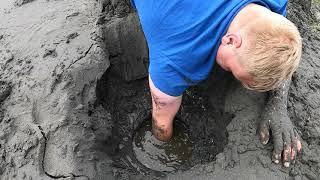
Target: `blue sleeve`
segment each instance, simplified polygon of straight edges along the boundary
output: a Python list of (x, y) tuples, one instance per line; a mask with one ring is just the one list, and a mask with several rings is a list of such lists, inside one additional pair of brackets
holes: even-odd
[(159, 90), (168, 95), (173, 96), (179, 96), (183, 94), (183, 93), (189, 86), (184, 79), (182, 74), (180, 74), (169, 59), (163, 56), (157, 58), (153, 58), (151, 54), (150, 58), (149, 73), (150, 77), (154, 84)]
[(273, 12), (280, 14), (284, 16), (286, 16), (286, 11), (288, 0), (269, 0), (265, 1), (265, 2)]
[(130, 0), (131, 4), (134, 9), (136, 9), (136, 7), (134, 1), (135, 0)]
[(286, 10), (287, 6), (287, 2), (286, 0), (284, 6), (280, 9), (280, 13), (284, 16), (286, 16), (287, 12)]

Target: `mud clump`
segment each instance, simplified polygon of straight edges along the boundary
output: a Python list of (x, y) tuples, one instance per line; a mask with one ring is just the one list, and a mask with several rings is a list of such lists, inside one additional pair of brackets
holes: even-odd
[(2, 102), (10, 95), (12, 88), (10, 84), (6, 82), (2, 81), (0, 81), (0, 103)]
[(22, 6), (23, 5), (31, 2), (35, 0), (15, 0), (14, 3), (15, 6)]

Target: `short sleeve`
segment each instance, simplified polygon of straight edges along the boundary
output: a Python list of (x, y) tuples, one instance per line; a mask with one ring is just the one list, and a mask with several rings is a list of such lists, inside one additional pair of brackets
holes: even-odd
[(181, 73), (179, 73), (171, 63), (171, 61), (165, 57), (160, 57), (162, 58), (150, 59), (149, 70), (149, 74), (151, 79), (156, 87), (166, 94), (172, 96), (179, 96), (183, 94), (183, 93), (189, 86), (187, 82)]
[(280, 13), (284, 16), (286, 17), (287, 13), (287, 0), (285, 4), (286, 5), (283, 5), (279, 12)]
[(273, 12), (280, 14), (284, 16), (286, 16), (287, 11), (286, 11), (288, 0), (264, 0), (264, 1)]
[(136, 9), (135, 2), (134, 4), (134, 0), (129, 0), (131, 3), (131, 7), (132, 5), (133, 9)]

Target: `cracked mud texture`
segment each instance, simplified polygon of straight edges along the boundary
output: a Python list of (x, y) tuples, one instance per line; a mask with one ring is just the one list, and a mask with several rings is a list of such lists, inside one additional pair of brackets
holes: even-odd
[[(256, 124), (263, 109), (266, 95), (245, 90), (241, 85), (223, 72), (215, 71), (210, 79), (196, 87), (192, 88), (185, 93), (183, 105), (178, 115), (182, 119), (205, 138), (194, 146), (198, 153), (193, 155), (192, 166), (180, 171), (165, 174), (154, 172), (150, 172), (139, 165), (131, 158), (129, 137), (150, 111), (150, 99), (147, 84), (148, 51), (139, 24), (138, 18), (131, 8), (128, 0), (45, 0), (23, 1), (1, 0), (0, 5), (0, 161), (0, 179), (149, 179), (165, 177), (169, 179), (307, 179), (319, 180), (320, 175), (320, 68), (319, 54), (320, 50), (320, 9), (318, 4), (309, 0), (295, 0), (289, 1), (288, 17), (298, 26), (304, 41), (302, 62), (298, 70), (294, 75), (289, 94), (288, 108), (289, 114), (302, 138), (303, 154), (294, 166), (287, 169), (271, 163), (272, 142), (265, 146), (261, 145), (256, 134)], [(204, 156), (209, 151), (217, 156)], [(22, 2), (20, 6), (15, 6), (15, 2)], [(210, 144), (211, 140), (217, 144)]]

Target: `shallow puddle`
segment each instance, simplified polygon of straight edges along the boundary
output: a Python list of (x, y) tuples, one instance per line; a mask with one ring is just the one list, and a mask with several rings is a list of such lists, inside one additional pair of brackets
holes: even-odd
[(172, 138), (167, 142), (163, 142), (158, 140), (153, 136), (152, 132), (152, 128), (151, 119), (147, 119), (136, 131), (132, 144), (133, 150), (137, 160), (146, 167), (155, 171), (168, 172), (177, 170), (189, 160), (191, 156), (192, 152), (192, 146), (189, 140), (188, 130), (184, 124), (176, 120), (174, 124), (174, 133)]

